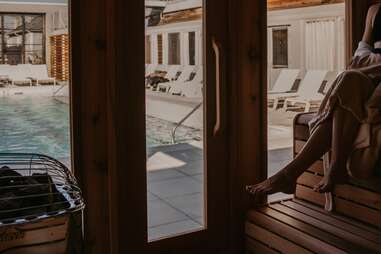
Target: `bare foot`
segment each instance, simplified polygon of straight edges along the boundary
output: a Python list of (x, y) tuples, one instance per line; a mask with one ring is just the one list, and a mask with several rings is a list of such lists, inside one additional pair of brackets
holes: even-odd
[(331, 165), (330, 169), (328, 169), (325, 175), (322, 180), (318, 184), (314, 186), (314, 191), (321, 193), (325, 193), (333, 191), (335, 185), (338, 184), (343, 184), (347, 182), (348, 180), (348, 174), (346, 170), (347, 169), (343, 169), (339, 170), (336, 165)]
[(282, 171), (278, 172), (278, 173), (264, 181), (258, 184), (246, 187), (246, 190), (256, 198), (259, 196), (273, 194), (278, 192), (282, 192), (288, 194), (293, 194), (295, 193), (296, 185), (296, 180), (289, 177)]

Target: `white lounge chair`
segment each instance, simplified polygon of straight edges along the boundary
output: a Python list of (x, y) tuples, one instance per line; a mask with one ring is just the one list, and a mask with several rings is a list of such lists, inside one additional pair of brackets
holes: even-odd
[(7, 65), (3, 67), (6, 69), (6, 73), (7, 72), (12, 85), (27, 85), (32, 86), (32, 81), (29, 76), (30, 74), (30, 72), (25, 70), (25, 66), (11, 65)]
[(168, 67), (167, 74), (165, 75), (165, 79), (169, 80), (170, 81), (175, 81), (177, 77), (178, 73), (179, 72), (181, 71), (181, 67), (183, 66), (180, 65), (172, 65)]
[(9, 65), (0, 65), (0, 79), (4, 85), (6, 83), (9, 81), (10, 81), (9, 72)]
[(276, 110), (280, 101), (285, 99), (279, 95), (286, 93), (290, 93), (298, 75), (299, 75), (300, 70), (296, 69), (282, 69), (272, 89), (268, 93), (268, 106), (272, 105), (272, 109)]
[(195, 75), (193, 79), (182, 84), (178, 86), (179, 92), (178, 90), (179, 93), (181, 89), (181, 95), (186, 97), (193, 98), (198, 98), (202, 97), (203, 93), (202, 88), (203, 90), (203, 68), (201, 65), (197, 70)]
[(169, 93), (170, 91), (172, 93), (177, 91), (177, 87), (179, 86), (190, 79), (192, 73), (194, 72), (195, 66), (187, 66), (182, 69), (181, 73), (177, 79), (177, 80), (161, 83), (158, 86), (158, 91), (165, 92)]
[(31, 77), (36, 80), (38, 86), (46, 83), (51, 83), (54, 85), (56, 85), (56, 79), (52, 77), (49, 77), (48, 72), (48, 70), (46, 65), (30, 65)]
[(146, 77), (151, 74), (155, 71), (156, 65), (152, 64), (148, 64), (147, 66), (146, 64), (145, 75)]
[(304, 107), (304, 112), (309, 112), (312, 107), (320, 105), (320, 104), (324, 97), (324, 94), (320, 92), (323, 82), (327, 82), (326, 78), (328, 71), (324, 70), (312, 70), (308, 71), (300, 86), (297, 96), (290, 98), (285, 99), (283, 108), (286, 112), (288, 109), (297, 107), (298, 109)]

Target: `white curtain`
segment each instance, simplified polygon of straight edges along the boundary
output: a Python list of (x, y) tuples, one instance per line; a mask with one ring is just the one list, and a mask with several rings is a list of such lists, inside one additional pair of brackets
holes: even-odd
[(306, 70), (312, 69), (337, 70), (337, 56), (336, 52), (337, 43), (335, 37), (335, 30), (336, 24), (335, 20), (321, 20), (317, 21), (306, 22), (305, 33), (306, 62)]
[(338, 23), (337, 25), (338, 29), (338, 33), (337, 34), (338, 38), (337, 51), (338, 55), (337, 60), (338, 58), (337, 70), (340, 71), (344, 70), (346, 66), (345, 65), (345, 21), (344, 17), (342, 17), (338, 19)]
[(267, 28), (268, 47), (267, 49), (268, 55), (267, 67), (268, 83), (268, 88), (270, 91), (274, 83), (273, 78), (274, 80), (274, 78), (272, 74), (272, 69), (273, 53), (273, 49), (272, 32), (272, 28)]

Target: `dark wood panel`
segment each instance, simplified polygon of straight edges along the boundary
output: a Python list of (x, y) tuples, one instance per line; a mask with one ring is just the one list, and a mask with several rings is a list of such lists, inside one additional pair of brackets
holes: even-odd
[(341, 198), (361, 204), (365, 205), (366, 206), (374, 208), (378, 210), (381, 210), (381, 195), (364, 189), (349, 185), (337, 185), (334, 192), (334, 195)]
[(360, 221), (355, 219), (355, 220), (345, 216), (340, 215), (337, 213), (328, 212), (324, 210), (324, 209), (312, 204), (299, 199), (293, 199), (293, 202), (302, 205), (311, 209), (322, 213), (326, 213), (330, 216), (343, 222), (352, 225), (363, 229), (372, 233), (373, 234), (381, 236), (381, 232), (378, 228), (373, 225), (365, 224)]
[(86, 253), (97, 254), (110, 253), (109, 222), (108, 181), (107, 152), (107, 115), (106, 90), (108, 85), (105, 71), (106, 61), (106, 50), (98, 47), (99, 42), (106, 42), (106, 9), (104, 0), (72, 0), (70, 4), (70, 37), (71, 53), (70, 57), (71, 63), (71, 84), (70, 95), (72, 115), (72, 157), (75, 175), (79, 179), (86, 205), (84, 221)]
[(312, 209), (305, 205), (292, 201), (282, 202), (282, 205), (286, 206), (316, 219), (330, 224), (336, 227), (340, 228), (358, 236), (367, 239), (376, 243), (381, 244), (381, 232), (375, 232), (369, 228), (359, 227), (357, 223), (353, 221), (345, 221), (341, 220), (329, 213), (322, 209), (318, 210), (316, 208)]
[(302, 222), (301, 220), (293, 218), (283, 213), (277, 211), (273, 209), (267, 207), (260, 210), (264, 213), (281, 222), (286, 224), (290, 227), (293, 227), (301, 231), (325, 242), (340, 249), (344, 250), (348, 252), (353, 251), (356, 253), (366, 253), (367, 250), (363, 248), (345, 240), (336, 235), (328, 233), (327, 231), (316, 228), (318, 227), (313, 226), (309, 223)]
[(337, 212), (360, 221), (362, 221), (371, 225), (377, 226), (377, 227), (381, 228), (381, 215), (380, 211), (369, 208), (346, 200), (335, 197), (334, 198), (334, 210)]
[[(258, 254), (274, 254), (279, 253), (279, 252), (272, 249), (266, 245), (250, 237), (247, 237), (246, 240), (246, 247), (249, 252), (249, 253)], [(250, 228), (249, 231), (251, 231)]]
[(323, 177), (318, 175), (313, 174), (309, 172), (305, 172), (298, 178), (297, 183), (312, 188), (321, 181)]
[(287, 224), (269, 216), (257, 211), (250, 211), (248, 215), (249, 221), (258, 225), (263, 228), (264, 228), (273, 233), (283, 237), (294, 243), (297, 243), (307, 249), (313, 252), (322, 254), (329, 253), (345, 253), (344, 251), (314, 237), (309, 234), (306, 234), (292, 226), (292, 227), (288, 226)]
[(266, 244), (282, 252), (283, 253), (313, 253), (296, 244), (278, 235), (273, 233), (270, 231), (251, 223), (246, 223), (246, 234), (253, 238), (257, 239), (257, 240)]
[(296, 190), (295, 197), (315, 204), (320, 206), (324, 207), (325, 203), (325, 199), (324, 195), (321, 194), (314, 191), (313, 190), (313, 189), (299, 185), (298, 185)]
[(298, 220), (315, 227), (326, 232), (343, 239), (349, 243), (354, 245), (355, 249), (358, 248), (356, 251), (361, 251), (361, 253), (377, 252), (377, 251), (381, 250), (381, 244), (378, 244), (372, 241), (367, 240), (349, 231), (340, 228), (335, 225), (330, 224), (325, 222), (321, 219), (312, 217), (308, 214), (303, 213), (285, 206), (278, 203), (279, 204), (270, 205), (269, 207), (274, 209), (291, 217)]

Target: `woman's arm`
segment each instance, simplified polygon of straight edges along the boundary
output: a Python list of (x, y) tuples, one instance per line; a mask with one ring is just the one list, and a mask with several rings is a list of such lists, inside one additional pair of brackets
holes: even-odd
[(362, 41), (370, 45), (374, 42), (373, 40), (373, 26), (375, 18), (380, 8), (381, 4), (374, 4), (368, 9), (368, 13), (367, 14), (365, 28)]

